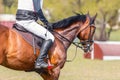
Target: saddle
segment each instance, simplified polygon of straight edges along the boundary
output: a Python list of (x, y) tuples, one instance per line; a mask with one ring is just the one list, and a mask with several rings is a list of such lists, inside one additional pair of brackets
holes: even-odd
[[(34, 53), (35, 55), (36, 53), (36, 48), (40, 49), (40, 48), (42, 45), (44, 39), (43, 39), (28, 31), (23, 27), (20, 25), (16, 23), (13, 25), (13, 29), (19, 33), (32, 47), (33, 45)], [(49, 58), (48, 55), (46, 59), (47, 59), (48, 66), (49, 64), (48, 69), (52, 69), (53, 67), (53, 66), (50, 62), (48, 58)]]
[(16, 23), (13, 25), (13, 29), (19, 33), (24, 39), (25, 40), (32, 46), (33, 46), (34, 50), (36, 48), (40, 49), (41, 46), (44, 39), (41, 38), (30, 32), (20, 25)]

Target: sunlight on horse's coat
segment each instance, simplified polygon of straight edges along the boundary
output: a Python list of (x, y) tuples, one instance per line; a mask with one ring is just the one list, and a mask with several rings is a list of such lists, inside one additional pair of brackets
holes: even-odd
[[(77, 14), (77, 15), (67, 18), (55, 23), (53, 23), (53, 26), (54, 28), (52, 32), (53, 33), (55, 37), (55, 41), (48, 54), (49, 56), (50, 63), (54, 65), (54, 68), (50, 70), (47, 69), (37, 70), (34, 69), (34, 63), (39, 53), (39, 49), (37, 49), (37, 53), (35, 55), (34, 52), (33, 47), (22, 38), (20, 34), (19, 34), (15, 31), (13, 29), (9, 29), (4, 26), (0, 25), (0, 60), (0, 64), (7, 67), (18, 70), (26, 70), (24, 71), (30, 70), (35, 71), (41, 75), (44, 79), (45, 80), (58, 80), (60, 72), (60, 68), (61, 70), (63, 66), (66, 61), (67, 54), (66, 56), (66, 54), (67, 50), (71, 44), (71, 43), (77, 36), (81, 41), (85, 42), (83, 46), (83, 47), (87, 48), (86, 45), (93, 43), (91, 42), (93, 38), (92, 39), (94, 32), (95, 28), (96, 27), (91, 24), (94, 24), (95, 16), (93, 20), (89, 15), (90, 14), (83, 15)], [(84, 35), (86, 36), (83, 36)]]

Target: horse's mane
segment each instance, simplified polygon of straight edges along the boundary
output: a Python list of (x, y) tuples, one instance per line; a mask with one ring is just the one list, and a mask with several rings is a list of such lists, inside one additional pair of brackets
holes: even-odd
[(56, 22), (52, 24), (53, 28), (65, 28), (71, 25), (76, 22), (81, 21), (84, 23), (86, 19), (86, 15), (75, 14), (77, 15), (73, 16), (72, 16), (64, 19), (60, 21)]

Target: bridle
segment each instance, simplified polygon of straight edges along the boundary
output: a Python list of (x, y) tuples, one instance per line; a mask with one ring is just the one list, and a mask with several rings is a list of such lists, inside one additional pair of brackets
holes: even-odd
[[(77, 52), (77, 48), (80, 48), (85, 51), (85, 50), (90, 51), (91, 43), (95, 42), (93, 41), (91, 35), (92, 37), (94, 33), (96, 28), (94, 25), (95, 24), (90, 24), (87, 26), (79, 32), (79, 33), (83, 31), (89, 27), (90, 25), (90, 30), (88, 38), (88, 40), (86, 40), (79, 42), (73, 42), (68, 39), (57, 32), (53, 30), (51, 31), (53, 32), (60, 36), (61, 37), (65, 40), (72, 44), (76, 46), (75, 54), (73, 58), (70, 60), (65, 60), (68, 62), (72, 62), (76, 57)], [(94, 28), (92, 32), (91, 26), (94, 26)], [(83, 45), (86, 44), (88, 46), (84, 47), (81, 45)], [(80, 27), (80, 24), (79, 25)]]
[[(65, 40), (72, 44), (76, 46), (75, 54), (71, 60), (66, 60), (67, 62), (71, 62), (76, 58), (77, 52), (77, 48), (80, 48), (85, 51), (85, 50), (90, 51), (91, 43), (95, 42), (92, 40), (91, 33), (92, 33), (92, 37), (94, 33), (96, 28), (94, 27), (94, 30), (92, 31), (91, 26), (95, 26), (93, 25), (95, 24), (91, 24), (87, 26), (84, 28), (84, 29), (79, 32), (79, 33), (85, 30), (86, 28), (90, 26), (90, 30), (88, 38), (89, 39), (81, 42), (73, 42), (68, 39), (57, 32), (53, 30), (51, 31), (53, 32), (60, 36), (61, 37)], [(84, 47), (81, 45), (83, 45), (86, 44), (88, 46)]]
[[(57, 32), (55, 31), (53, 31), (54, 33), (58, 34), (60, 37), (62, 37), (64, 40), (68, 41), (69, 43), (71, 43), (76, 46), (77, 48), (81, 48), (82, 50), (85, 50), (85, 49), (90, 50), (91, 43), (95, 42), (92, 40), (91, 33), (92, 33), (92, 35), (94, 34), (95, 31), (95, 26), (93, 31), (91, 30), (91, 27), (90, 27), (90, 33), (89, 34), (88, 40), (85, 40), (81, 42), (73, 42), (71, 41)], [(89, 26), (94, 26), (94, 24), (91, 24), (85, 27), (84, 29), (82, 29), (79, 33), (81, 33), (83, 31), (88, 28), (87, 27), (89, 27)], [(85, 48), (86, 47), (80, 46), (86, 44), (88, 46)], [(82, 44), (80, 45), (80, 44)], [(80, 24), (79, 24), (80, 25)], [(81, 39), (80, 39), (81, 40)]]
[[(84, 45), (86, 45), (86, 47), (83, 47), (82, 50), (85, 50), (90, 51), (91, 43), (95, 42), (94, 41), (92, 38), (92, 37), (95, 32), (96, 27), (94, 27), (94, 24), (89, 24), (89, 25), (79, 32), (80, 33), (86, 29), (86, 28), (90, 26), (90, 30), (88, 38), (88, 40), (81, 41), (79, 44)], [(93, 25), (94, 29), (92, 30), (91, 28)], [(81, 38), (80, 40), (82, 40)]]

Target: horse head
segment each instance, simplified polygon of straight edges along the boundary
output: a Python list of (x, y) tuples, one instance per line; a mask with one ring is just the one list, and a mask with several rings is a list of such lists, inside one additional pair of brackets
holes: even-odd
[(58, 22), (53, 24), (53, 27), (58, 29), (55, 30), (57, 31), (62, 37), (61, 36), (61, 40), (65, 46), (66, 47), (68, 48), (74, 39), (77, 37), (80, 39), (80, 43), (82, 44), (82, 47), (78, 45), (74, 44), (77, 46), (83, 49), (85, 53), (86, 52), (87, 52), (91, 50), (91, 48), (90, 48), (93, 42), (93, 36), (96, 28), (94, 24), (95, 19), (97, 15), (97, 13), (94, 17), (90, 17), (89, 13), (85, 15), (83, 13), (82, 15), (77, 13), (76, 12), (76, 16), (73, 16), (62, 20)]
[(83, 47), (82, 50), (83, 48), (84, 52), (88, 52), (91, 51), (91, 46), (93, 43), (93, 36), (95, 32), (95, 28), (96, 29), (94, 21), (95, 21), (97, 14), (95, 16), (91, 17), (90, 18), (89, 12), (87, 15), (86, 13), (86, 17), (85, 22), (84, 20), (82, 24), (81, 22), (79, 23), (80, 27), (77, 37), (80, 39), (80, 42)]

